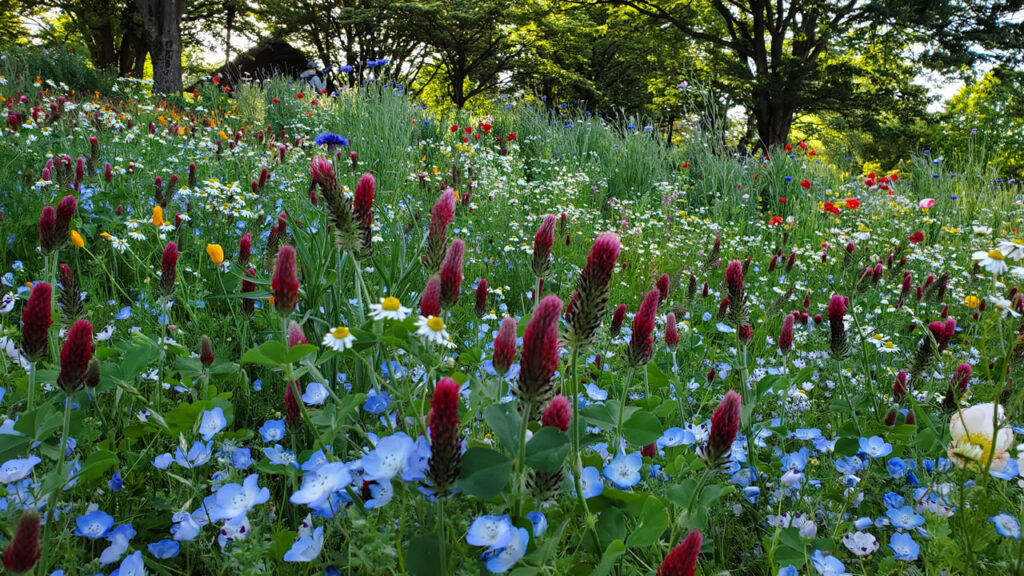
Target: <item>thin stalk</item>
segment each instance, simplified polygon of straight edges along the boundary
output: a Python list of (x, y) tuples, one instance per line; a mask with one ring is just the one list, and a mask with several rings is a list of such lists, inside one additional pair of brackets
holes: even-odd
[(35, 409), (36, 381), (37, 361), (31, 361), (29, 366), (28, 377), (27, 402), (27, 411), (31, 413)]
[(446, 499), (442, 497), (437, 497), (438, 521), (437, 527), (439, 539), (440, 556), (441, 574), (448, 574), (448, 569), (447, 548), (445, 518), (445, 503)]
[[(628, 392), (634, 372), (635, 368), (634, 366), (630, 366), (627, 371), (620, 400), (620, 404), (617, 419), (615, 434), (612, 438), (616, 439), (621, 438), (622, 431), (623, 417), (628, 397)], [(618, 446), (616, 446), (616, 453), (618, 450)]]
[(49, 543), (49, 534), (54, 521), (53, 514), (58, 505), (58, 495), (65, 484), (63, 476), (64, 463), (70, 426), (71, 412), (71, 402), (69, 394), (64, 397), (65, 404), (61, 438), (61, 447), (58, 455), (56, 473), (58, 481), (51, 492), (47, 501), (47, 511), (42, 542), (43, 553), (41, 565), (41, 573), (45, 574), (49, 572), (49, 552), (55, 547)]

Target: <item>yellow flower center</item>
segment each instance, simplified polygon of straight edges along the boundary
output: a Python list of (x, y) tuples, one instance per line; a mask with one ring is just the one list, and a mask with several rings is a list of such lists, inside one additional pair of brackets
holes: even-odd
[(972, 433), (966, 437), (963, 441), (968, 442), (977, 450), (982, 453), (973, 459), (980, 463), (984, 463), (988, 461), (990, 454), (993, 449), (993, 441), (986, 433)]
[(885, 348), (890, 350), (895, 348), (895, 345), (890, 341), (885, 343)]
[(400, 302), (397, 298), (393, 297), (386, 297), (381, 304), (382, 310), (391, 311), (398, 311), (400, 307)]
[(883, 335), (881, 334), (875, 334), (874, 337), (875, 340), (879, 340), (879, 341), (883, 340)]
[(343, 339), (347, 338), (350, 334), (350, 330), (346, 327), (336, 327), (332, 332), (332, 336), (337, 339)]
[(436, 316), (431, 316), (427, 321), (427, 325), (432, 331), (437, 332), (444, 330), (445, 326), (443, 320)]
[(987, 255), (989, 259), (1001, 261), (1004, 260), (1004, 256), (1002, 252), (998, 249), (994, 249), (989, 251)]

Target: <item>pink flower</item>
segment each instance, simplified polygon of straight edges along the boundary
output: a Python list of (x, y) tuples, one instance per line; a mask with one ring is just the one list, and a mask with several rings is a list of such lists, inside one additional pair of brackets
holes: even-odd
[(935, 205), (935, 199), (931, 198), (925, 198), (918, 203), (918, 205), (921, 210), (925, 210), (929, 209)]

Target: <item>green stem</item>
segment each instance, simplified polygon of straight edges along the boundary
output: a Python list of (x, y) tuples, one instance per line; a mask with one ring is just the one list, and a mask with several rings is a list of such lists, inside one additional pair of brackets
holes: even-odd
[(445, 503), (446, 499), (438, 496), (437, 501), (438, 527), (437, 525), (439, 540), (440, 556), (441, 574), (448, 574), (447, 546), (445, 524)]
[(61, 438), (61, 447), (58, 455), (56, 473), (57, 481), (47, 500), (47, 511), (43, 537), (43, 556), (40, 564), (42, 574), (49, 573), (48, 567), (49, 553), (54, 547), (49, 541), (49, 535), (54, 519), (53, 514), (58, 505), (58, 495), (66, 483), (63, 477), (63, 470), (71, 417), (71, 400), (69, 395), (65, 395), (64, 400), (65, 404)]
[(36, 378), (37, 362), (31, 360), (28, 373), (27, 404), (27, 410), (30, 414), (34, 410), (35, 406), (36, 386)]
[[(620, 399), (620, 404), (617, 417), (617, 421), (615, 433), (613, 437), (613, 441), (618, 442), (618, 438), (620, 438), (622, 433), (623, 417), (625, 411), (626, 403), (628, 399), (628, 393), (635, 368), (636, 367), (631, 365), (628, 369), (626, 375), (623, 385), (622, 393)], [(618, 453), (618, 444), (615, 445), (616, 451)]]

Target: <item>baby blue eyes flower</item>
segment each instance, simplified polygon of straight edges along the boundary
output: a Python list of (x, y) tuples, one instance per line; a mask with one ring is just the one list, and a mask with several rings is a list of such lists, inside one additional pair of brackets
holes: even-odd
[(473, 546), (485, 546), (489, 548), (496, 549), (506, 546), (512, 538), (513, 526), (508, 515), (499, 516), (495, 515), (486, 515), (475, 519), (469, 527), (467, 535), (467, 543)]
[(862, 531), (874, 525), (874, 521), (869, 517), (861, 517), (854, 521), (854, 526), (858, 531)]
[(892, 446), (884, 441), (880, 436), (873, 436), (869, 438), (860, 438), (859, 443), (860, 451), (866, 454), (871, 458), (879, 458), (887, 456), (892, 452)]
[(666, 430), (661, 437), (657, 441), (658, 448), (668, 448), (683, 445), (690, 445), (696, 442), (696, 436), (690, 431), (677, 426)]
[(391, 401), (390, 396), (385, 392), (378, 392), (372, 388), (368, 393), (368, 397), (363, 406), (364, 410), (372, 414), (380, 414), (386, 411)]
[(197, 519), (187, 512), (178, 512), (173, 515), (172, 519), (173, 525), (170, 531), (175, 541), (192, 541), (200, 534), (201, 525)]
[(136, 532), (130, 524), (125, 524), (115, 528), (108, 533), (107, 538), (111, 543), (107, 548), (103, 550), (100, 556), (100, 565), (103, 566), (119, 561), (129, 547), (130, 539), (135, 536)]
[(901, 495), (894, 492), (887, 492), (883, 497), (883, 502), (887, 509), (899, 508), (903, 506), (905, 502), (905, 498)]
[(106, 536), (114, 523), (113, 517), (101, 510), (97, 510), (81, 516), (76, 519), (76, 527), (75, 534), (79, 536), (84, 536), (90, 539), (97, 539)]
[(1006, 513), (1001, 513), (990, 518), (989, 521), (993, 522), (997, 533), (1001, 536), (1019, 540), (1021, 537), (1021, 527), (1019, 521), (1014, 517)]
[(244, 515), (255, 506), (266, 502), (270, 497), (269, 489), (265, 487), (260, 488), (258, 484), (258, 474), (253, 474), (246, 477), (241, 485), (233, 483), (224, 485), (216, 492), (215, 505), (212, 510), (209, 510), (210, 521), (227, 520), (234, 520)]
[(313, 533), (301, 536), (297, 539), (288, 552), (287, 551), (282, 559), (286, 562), (309, 562), (317, 558), (321, 551), (324, 542), (323, 527), (316, 527)]
[(403, 471), (414, 448), (414, 441), (407, 434), (400, 432), (393, 435), (379, 440), (373, 451), (362, 459), (365, 480), (387, 481)]
[(589, 383), (584, 386), (589, 399), (596, 402), (599, 402), (607, 400), (608, 396), (607, 390), (602, 389), (593, 383)]
[(333, 493), (341, 489), (352, 482), (351, 474), (346, 464), (341, 462), (333, 462), (322, 465), (314, 471), (304, 475), (301, 487), (289, 499), (294, 504), (305, 504), (315, 508), (320, 507), (329, 497)]
[(548, 526), (546, 518), (543, 513), (536, 511), (531, 511), (526, 516), (529, 521), (533, 524), (533, 536), (538, 537), (542, 536)]
[(271, 443), (280, 441), (284, 437), (285, 431), (285, 424), (283, 420), (267, 420), (258, 430), (265, 442)]
[(272, 447), (264, 448), (264, 454), (269, 460), (271, 464), (298, 467), (296, 456), (290, 451), (284, 448), (280, 444), (276, 444)]
[(19, 481), (31, 474), (33, 467), (42, 461), (38, 456), (33, 455), (26, 458), (9, 460), (0, 465), (0, 484), (6, 484)]
[(178, 556), (180, 551), (180, 544), (173, 540), (165, 539), (158, 542), (148, 544), (147, 548), (151, 555), (158, 559), (170, 559)]
[(486, 557), (486, 568), (492, 573), (499, 574), (507, 571), (524, 556), (529, 542), (529, 532), (524, 528), (519, 528), (512, 534), (509, 543), (499, 550), (486, 552), (482, 558)]
[(778, 576), (798, 576), (798, 572), (794, 565), (789, 565), (779, 569)]
[(892, 525), (898, 528), (909, 530), (914, 529), (924, 524), (925, 520), (923, 516), (916, 514), (910, 506), (903, 506), (899, 508), (888, 509), (886, 513)]
[(641, 480), (640, 470), (642, 466), (642, 458), (639, 452), (628, 455), (620, 453), (604, 468), (603, 475), (618, 488), (624, 490), (631, 488)]
[(889, 546), (892, 550), (896, 559), (898, 560), (910, 562), (914, 561), (918, 558), (920, 547), (909, 534), (900, 532), (892, 534), (890, 539)]
[(244, 470), (249, 468), (252, 464), (251, 452), (249, 448), (238, 448), (231, 452), (231, 463), (232, 467), (238, 470)]
[(907, 467), (903, 459), (896, 457), (898, 458), (892, 458), (888, 461), (887, 470), (891, 477), (898, 479), (903, 477), (906, 475)]
[(201, 466), (209, 461), (212, 456), (212, 449), (210, 445), (205, 445), (201, 442), (195, 441), (187, 454), (183, 453), (182, 449), (178, 447), (175, 452), (174, 461), (183, 468), (190, 469)]
[(137, 551), (124, 559), (120, 565), (120, 567), (112, 572), (110, 576), (145, 576), (145, 569), (141, 551)]
[(583, 498), (588, 499), (600, 495), (603, 490), (603, 485), (600, 473), (596, 467), (590, 466), (583, 469), (580, 476), (580, 483), (582, 488)]
[(815, 550), (811, 560), (816, 571), (819, 576), (851, 576), (841, 561), (833, 556), (826, 556), (819, 550)]
[(309, 384), (305, 392), (302, 396), (302, 399), (305, 404), (309, 406), (316, 406), (324, 403), (329, 394), (326, 388), (320, 383), (314, 382)]
[(108, 488), (113, 492), (118, 492), (122, 489), (123, 485), (123, 481), (122, 476), (120, 470), (117, 470), (112, 476), (110, 480), (108, 480)]
[(168, 453), (164, 453), (159, 455), (151, 462), (153, 466), (160, 470), (165, 470), (175, 461), (172, 455)]
[(212, 410), (204, 411), (199, 428), (199, 432), (205, 442), (208, 442), (226, 426), (227, 422), (222, 407), (216, 407)]
[(365, 501), (364, 508), (370, 510), (380, 508), (390, 503), (393, 498), (394, 492), (394, 488), (390, 480), (384, 480), (372, 483), (367, 487), (371, 497)]

